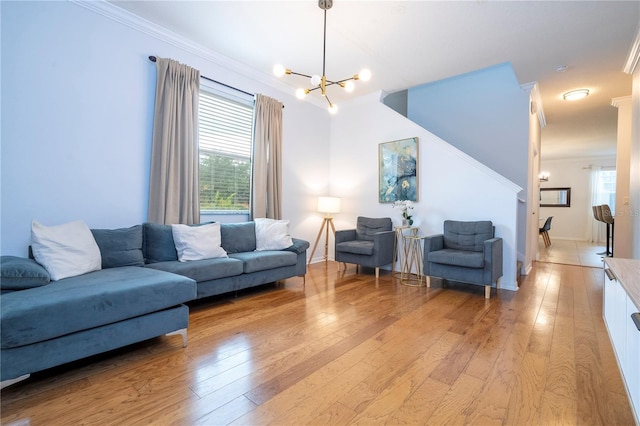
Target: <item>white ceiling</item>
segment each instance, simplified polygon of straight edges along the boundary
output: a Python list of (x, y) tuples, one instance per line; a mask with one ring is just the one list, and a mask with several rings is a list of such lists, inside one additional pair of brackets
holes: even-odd
[[(342, 90), (331, 86), (328, 93), (335, 103), (353, 96), (381, 90), (389, 93), (510, 61), (520, 84), (538, 82), (547, 125), (542, 134), (542, 159), (615, 155), (617, 111), (611, 104), (612, 98), (631, 95), (631, 76), (622, 71), (640, 23), (640, 2), (634, 1), (380, 1), (359, 1), (335, 0), (327, 15), (326, 76), (333, 81), (346, 78), (366, 67), (372, 71), (372, 81), (358, 83), (355, 93), (345, 97)], [(304, 74), (322, 74), (323, 12), (314, 0), (280, 1), (143, 1), (111, 1), (116, 5), (240, 63), (270, 75), (274, 64), (279, 63)], [(577, 88), (589, 88), (592, 94), (581, 101), (562, 101), (562, 93)], [(285, 76), (292, 89), (308, 85), (305, 78)], [(554, 69), (564, 64), (569, 68), (561, 74)]]

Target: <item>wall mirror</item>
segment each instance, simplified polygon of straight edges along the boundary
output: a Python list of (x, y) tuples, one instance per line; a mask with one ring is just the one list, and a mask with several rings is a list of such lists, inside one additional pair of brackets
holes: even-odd
[(571, 195), (571, 190), (570, 186), (565, 188), (540, 188), (540, 207), (570, 207)]

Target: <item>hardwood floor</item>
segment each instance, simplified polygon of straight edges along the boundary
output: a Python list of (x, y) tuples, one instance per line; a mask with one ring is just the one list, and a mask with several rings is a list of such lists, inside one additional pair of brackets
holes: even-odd
[(551, 245), (547, 248), (542, 242), (542, 237), (539, 240), (539, 261), (544, 262), (559, 263), (593, 267), (599, 268), (603, 268), (603, 256), (601, 253), (606, 252), (605, 244), (598, 244), (581, 241), (553, 239)]
[(602, 318), (602, 269), (539, 262), (523, 281), (519, 291), (493, 290), (490, 301), (484, 298), (484, 287), (441, 282), (432, 278), (432, 288), (400, 286), (398, 278), (387, 273), (376, 280), (372, 272), (357, 274), (353, 265), (341, 273), (333, 262), (310, 265), (305, 287), (299, 277), (233, 297), (212, 299), (191, 304), (188, 348), (182, 350), (180, 337), (163, 337), (35, 375), (28, 380), (4, 389), (1, 395), (1, 420), (3, 425), (133, 425), (144, 424), (171, 425), (434, 424), (514, 425), (545, 424), (631, 425), (634, 421)]

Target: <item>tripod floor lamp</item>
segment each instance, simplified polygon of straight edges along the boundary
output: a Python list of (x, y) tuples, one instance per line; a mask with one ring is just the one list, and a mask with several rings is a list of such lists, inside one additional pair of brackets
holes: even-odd
[(328, 258), (329, 226), (335, 236), (335, 228), (333, 222), (332, 213), (340, 213), (340, 198), (332, 197), (318, 197), (317, 211), (321, 213), (326, 213), (321, 227), (319, 231), (308, 262), (309, 265), (313, 259), (316, 249), (324, 230), (325, 238), (325, 242), (324, 261), (326, 262)]

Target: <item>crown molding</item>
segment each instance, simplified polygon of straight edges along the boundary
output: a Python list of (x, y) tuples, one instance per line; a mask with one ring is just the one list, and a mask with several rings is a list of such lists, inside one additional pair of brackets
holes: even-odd
[(640, 25), (636, 32), (635, 38), (631, 46), (624, 66), (623, 71), (628, 74), (633, 74), (640, 61)]
[[(266, 74), (198, 44), (174, 32), (119, 7), (105, 0), (67, 0), (72, 3), (159, 40), (167, 43), (213, 63), (228, 70), (286, 93), (293, 93), (292, 87), (270, 75)], [(155, 52), (149, 52), (149, 55), (155, 55)]]
[(612, 106), (617, 108), (622, 105), (625, 104), (631, 104), (632, 100), (632, 97), (633, 96), (629, 95), (627, 96), (612, 98), (611, 103)]

